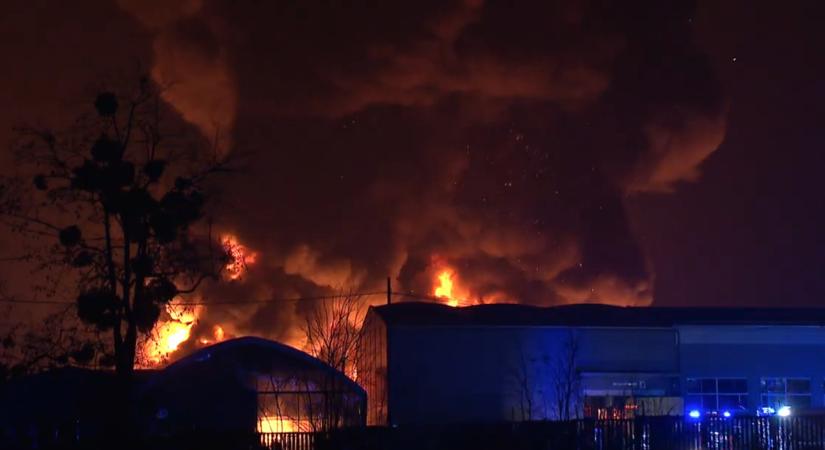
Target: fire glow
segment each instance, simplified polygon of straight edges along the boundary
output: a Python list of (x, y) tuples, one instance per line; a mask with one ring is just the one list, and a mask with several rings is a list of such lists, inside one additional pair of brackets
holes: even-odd
[[(192, 338), (193, 330), (205, 306), (197, 305), (190, 307), (182, 306), (174, 303), (180, 299), (176, 298), (173, 302), (166, 305), (165, 316), (156, 323), (151, 336), (142, 347), (142, 353), (148, 367), (158, 366), (163, 364), (169, 360), (169, 356), (180, 348), (182, 344)], [(236, 236), (229, 234), (221, 235), (220, 243), (230, 259), (224, 267), (225, 276), (231, 281), (240, 280), (246, 272), (248, 266), (255, 263), (257, 259), (257, 253), (250, 250), (240, 242)], [(201, 346), (211, 345), (226, 339), (226, 330), (220, 325), (213, 325), (211, 336), (202, 336), (195, 342)]]
[(192, 329), (196, 322), (202, 306), (196, 306), (192, 308), (188, 308), (170, 303), (166, 305), (166, 313), (169, 319), (157, 322), (153, 331), (153, 337), (144, 345), (143, 352), (148, 362), (152, 365), (156, 365), (161, 364), (168, 355), (178, 349), (183, 342), (187, 341), (190, 337)]
[(474, 303), (471, 299), (471, 292), (460, 282), (459, 276), (456, 270), (443, 264), (439, 264), (439, 269), (435, 271), (435, 276), (433, 282), (433, 295), (442, 303), (452, 307), (467, 306)]
[(285, 433), (305, 431), (310, 431), (311, 429), (308, 422), (304, 420), (295, 420), (288, 418), (276, 416), (271, 416), (261, 415), (258, 419), (257, 431), (260, 433)]
[(215, 343), (221, 342), (226, 339), (225, 331), (222, 326), (216, 324), (213, 328), (213, 338), (203, 337), (200, 338), (199, 341), (201, 345), (211, 345)]
[(453, 278), (455, 275), (453, 271), (449, 270), (442, 270), (437, 276), (438, 283), (434, 291), (434, 296), (446, 300), (446, 304), (453, 307), (458, 306), (458, 300), (453, 297), (453, 293), (454, 283)]
[(236, 236), (230, 234), (222, 235), (221, 243), (230, 260), (225, 264), (225, 270), (227, 277), (231, 280), (238, 280), (244, 275), (249, 265), (254, 264), (257, 260), (257, 253), (251, 251), (245, 246), (241, 244)]
[[(154, 336), (147, 341), (143, 348), (143, 353), (147, 362), (146, 367), (157, 367), (168, 361), (170, 355), (179, 349), (183, 343), (187, 342), (192, 336), (193, 329), (198, 322), (198, 319), (203, 311), (203, 306), (197, 305), (193, 308), (187, 308), (179, 305), (169, 304), (166, 310), (169, 319), (157, 323), (153, 331)], [(227, 337), (225, 329), (220, 325), (213, 325), (211, 336), (202, 336), (196, 340), (200, 346), (206, 346), (224, 341)]]

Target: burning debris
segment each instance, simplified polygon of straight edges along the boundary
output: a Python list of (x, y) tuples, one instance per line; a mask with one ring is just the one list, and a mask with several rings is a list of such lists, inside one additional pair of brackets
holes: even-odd
[(256, 262), (258, 256), (256, 252), (251, 251), (239, 242), (237, 237), (230, 234), (225, 234), (221, 239), (222, 245), (229, 258), (225, 268), (225, 272), (230, 280), (237, 280), (241, 278), (246, 271), (248, 266)]

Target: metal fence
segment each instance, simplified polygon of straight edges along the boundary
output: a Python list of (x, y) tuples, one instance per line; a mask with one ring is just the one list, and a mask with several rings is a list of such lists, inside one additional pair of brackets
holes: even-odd
[[(825, 417), (818, 416), (798, 417), (739, 417), (727, 418), (715, 417), (698, 420), (664, 417), (638, 418), (634, 420), (579, 422), (577, 449), (609, 450), (653, 450), (662, 449), (685, 450), (802, 450), (825, 449)], [(587, 445), (584, 441), (592, 436), (593, 446)]]
[(542, 422), (499, 424), (481, 424), (355, 429), (314, 435), (296, 432), (294, 437), (283, 436), (265, 437), (270, 444), (265, 447), (274, 450), (329, 450), (336, 449), (387, 450), (470, 449), (623, 450), (825, 450), (825, 416), (806, 416), (802, 417), (756, 417), (706, 418), (702, 420), (684, 419), (680, 417), (643, 417), (625, 420), (579, 420), (567, 422)]
[(283, 433), (262, 433), (259, 435), (260, 439), (260, 444), (263, 448), (271, 450), (314, 450), (316, 447), (316, 433), (308, 432), (285, 432)]
[(237, 434), (194, 432), (189, 434), (149, 438), (127, 438), (115, 435), (99, 436), (95, 439), (52, 439), (45, 436), (39, 439), (0, 439), (0, 450), (100, 450), (113, 448), (135, 450), (396, 450), (484, 450), (488, 449), (525, 450), (812, 450), (825, 450), (825, 416), (774, 417), (710, 417), (699, 420), (677, 417), (642, 417), (626, 420), (578, 420), (566, 422), (539, 422), (355, 428), (322, 433), (241, 433)]

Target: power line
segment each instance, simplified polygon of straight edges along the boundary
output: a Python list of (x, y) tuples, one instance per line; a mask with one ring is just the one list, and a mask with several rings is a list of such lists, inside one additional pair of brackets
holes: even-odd
[(76, 303), (70, 302), (53, 300), (24, 300), (8, 299), (4, 298), (0, 299), (0, 303), (23, 304), (35, 304), (58, 305), (73, 305)]
[(171, 304), (174, 306), (196, 306), (227, 305), (256, 304), (278, 303), (285, 302), (297, 302), (323, 300), (331, 300), (350, 295), (351, 296), (360, 297), (380, 295), (386, 295), (386, 291), (377, 291), (373, 292), (335, 294), (320, 296), (281, 298), (274, 298), (262, 300), (214, 301), (186, 302), (175, 302)]
[[(386, 295), (386, 291), (375, 291), (371, 292), (364, 292), (344, 293), (318, 296), (273, 298), (261, 300), (237, 300), (182, 302), (169, 303), (174, 306), (228, 306), (235, 305), (258, 304), (313, 301), (326, 300), (332, 300), (350, 295), (357, 297), (363, 297), (381, 295)], [(62, 305), (76, 305), (76, 302), (55, 300), (23, 300), (3, 298), (0, 303), (25, 304)], [(407, 293), (392, 292), (392, 295), (396, 295), (408, 297), (417, 297), (422, 299), (437, 300), (433, 298)]]

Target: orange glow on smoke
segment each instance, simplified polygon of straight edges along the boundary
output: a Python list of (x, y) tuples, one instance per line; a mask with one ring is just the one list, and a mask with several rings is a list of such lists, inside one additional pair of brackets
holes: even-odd
[(221, 242), (223, 247), (229, 257), (229, 261), (225, 266), (227, 277), (231, 280), (237, 280), (241, 278), (246, 271), (249, 265), (254, 264), (257, 260), (258, 254), (240, 243), (236, 236), (230, 234), (222, 235)]
[(219, 325), (215, 325), (213, 328), (213, 338), (202, 337), (198, 340), (201, 345), (209, 345), (220, 342), (224, 341), (226, 339), (225, 330)]

